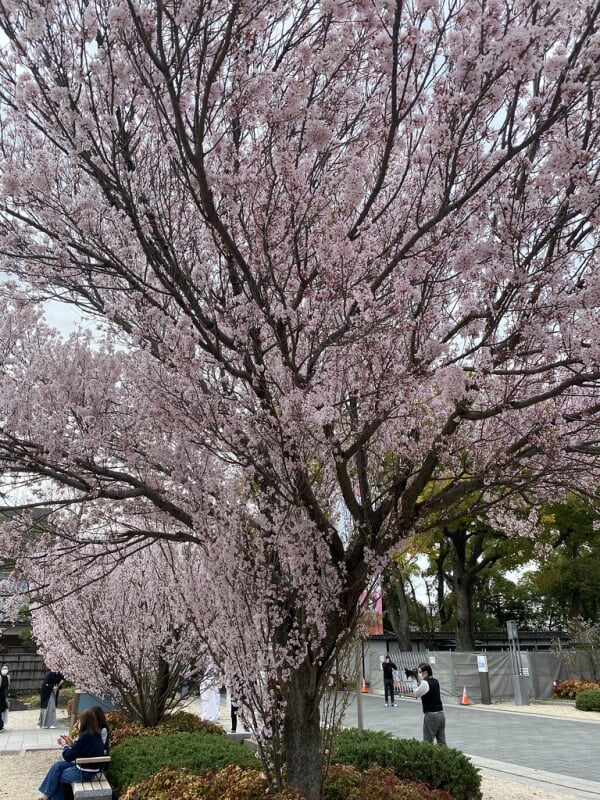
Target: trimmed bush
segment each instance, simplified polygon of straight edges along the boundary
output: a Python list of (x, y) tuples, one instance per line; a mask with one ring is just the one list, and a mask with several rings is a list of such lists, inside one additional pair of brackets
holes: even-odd
[[(131, 787), (121, 796), (121, 800), (265, 800), (267, 784), (259, 771), (251, 769), (242, 769), (238, 767), (229, 767), (215, 774), (207, 772), (197, 775), (193, 774), (186, 770), (177, 771), (167, 767), (136, 785)], [(270, 796), (271, 800), (302, 800), (301, 795), (289, 790)]]
[(361, 774), (357, 767), (351, 764), (331, 764), (327, 771), (324, 787), (324, 800), (347, 800), (360, 784)]
[(576, 698), (576, 708), (585, 711), (600, 711), (600, 689), (589, 689), (577, 693)]
[(238, 766), (232, 765), (217, 772), (214, 776), (211, 789), (214, 800), (264, 800), (268, 786), (266, 780), (260, 771), (253, 769), (244, 769)]
[[(203, 731), (222, 736), (226, 735), (222, 728), (214, 723), (201, 720), (196, 715), (180, 711), (166, 716), (155, 727), (144, 727), (138, 722), (129, 721), (121, 712), (107, 712), (106, 717), (110, 732), (110, 740), (112, 746), (119, 744), (129, 738), (143, 736), (153, 736), (164, 733), (185, 732), (189, 733)], [(77, 735), (78, 723), (76, 722), (72, 732)]]
[(448, 792), (441, 790), (433, 790), (424, 784), (411, 781), (405, 781), (396, 775), (393, 768), (376, 767), (361, 773), (356, 767), (349, 765), (339, 765), (332, 765), (328, 771), (324, 787), (324, 800), (453, 800)]
[[(154, 775), (131, 787), (121, 796), (121, 800), (265, 800), (267, 786), (266, 781), (257, 770), (229, 767), (214, 774), (206, 772), (199, 775), (193, 774), (186, 770), (177, 771), (171, 768), (164, 768)], [(451, 795), (441, 790), (431, 790), (424, 784), (404, 781), (397, 777), (392, 768), (375, 768), (362, 773), (352, 766), (332, 765), (328, 773), (324, 789), (324, 800), (452, 800)], [(302, 800), (302, 796), (292, 790), (287, 789), (270, 797), (274, 800)]]
[(578, 693), (591, 689), (600, 689), (600, 682), (596, 681), (591, 681), (576, 679), (570, 679), (561, 681), (554, 685), (552, 697), (562, 699), (574, 699)]
[(167, 767), (160, 770), (155, 774), (130, 787), (121, 796), (121, 800), (209, 800), (205, 790), (210, 787), (212, 776), (198, 775), (192, 774), (186, 770), (175, 770)]
[(361, 737), (358, 730), (354, 728), (338, 732), (335, 738), (332, 751), (332, 763), (355, 764), (361, 772), (377, 766), (384, 767), (391, 767), (399, 778), (422, 783), (431, 789), (447, 791), (456, 800), (481, 800), (481, 778), (479, 773), (464, 754), (457, 750), (411, 739), (396, 739), (390, 734), (385, 732), (365, 731)]
[(181, 711), (166, 716), (152, 729), (143, 729), (161, 733), (185, 732), (190, 733), (201, 731), (221, 736), (226, 736), (224, 729), (219, 725), (213, 722), (202, 720), (196, 715)]
[(146, 735), (129, 738), (117, 745), (111, 747), (111, 762), (107, 771), (107, 777), (119, 796), (126, 788), (154, 775), (164, 767), (169, 766), (176, 770), (186, 769), (195, 774), (208, 770), (215, 772), (230, 765), (236, 765), (246, 767), (256, 767), (257, 763), (255, 755), (246, 747), (224, 736), (217, 736), (209, 732), (200, 731), (193, 733), (182, 733)]
[(452, 800), (452, 796), (444, 790), (434, 790), (422, 783), (403, 780), (396, 775), (393, 768), (386, 768), (378, 767), (362, 773), (359, 786), (348, 798), (348, 800)]

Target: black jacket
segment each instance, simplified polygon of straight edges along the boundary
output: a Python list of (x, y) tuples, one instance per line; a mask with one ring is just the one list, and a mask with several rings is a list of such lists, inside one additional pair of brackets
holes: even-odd
[(383, 677), (384, 681), (387, 680), (393, 680), (393, 671), (397, 670), (397, 667), (395, 663), (391, 661), (383, 661), (382, 663)]

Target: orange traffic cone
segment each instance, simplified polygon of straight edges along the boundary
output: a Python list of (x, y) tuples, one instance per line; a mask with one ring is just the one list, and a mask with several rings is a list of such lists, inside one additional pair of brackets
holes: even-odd
[(461, 703), (463, 705), (469, 705), (469, 699), (467, 693), (466, 686), (467, 685), (463, 686), (463, 691)]
[(365, 678), (363, 677), (362, 681), (361, 692), (364, 693), (368, 693), (368, 689), (367, 687)]

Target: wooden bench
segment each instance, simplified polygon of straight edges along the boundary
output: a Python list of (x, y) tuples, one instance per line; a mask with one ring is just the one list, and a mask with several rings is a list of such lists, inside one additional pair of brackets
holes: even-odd
[[(112, 800), (112, 787), (101, 771), (90, 780), (79, 782), (74, 782), (72, 785), (74, 800)], [(99, 766), (102, 768), (111, 762), (110, 756), (104, 756), (93, 758), (80, 758), (76, 759), (75, 764), (83, 768), (91, 768)]]

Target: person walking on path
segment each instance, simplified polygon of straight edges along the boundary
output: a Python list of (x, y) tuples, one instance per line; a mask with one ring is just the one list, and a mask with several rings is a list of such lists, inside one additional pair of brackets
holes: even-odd
[[(397, 667), (388, 654), (382, 663), (384, 690), (385, 702), (385, 706), (391, 705), (392, 707), (396, 707), (396, 704), (394, 700), (394, 672), (397, 671)], [(388, 704), (388, 697), (390, 702)]]
[(439, 682), (434, 678), (431, 666), (425, 662), (418, 666), (417, 685), (413, 695), (421, 699), (424, 716), (423, 729), (423, 740), (432, 743), (436, 740), (439, 745), (446, 746), (445, 729), (446, 721), (442, 702)]
[(50, 671), (47, 674), (42, 685), (40, 695), (40, 704), (41, 708), (38, 723), (38, 727), (43, 728), (56, 728), (56, 711), (59, 691), (64, 679), (63, 673)]

